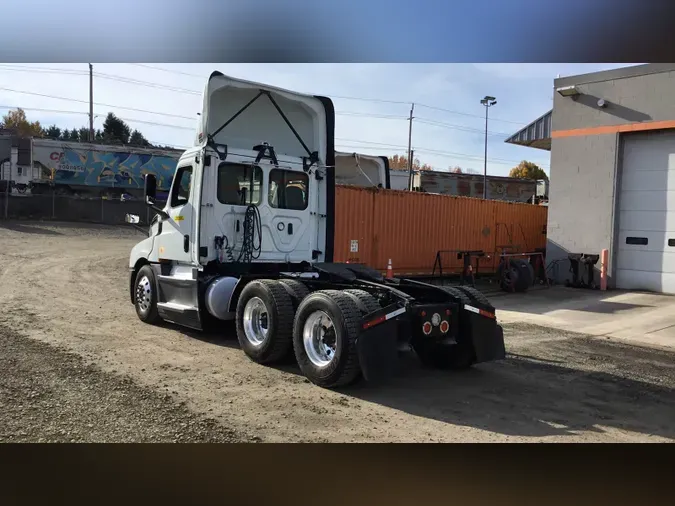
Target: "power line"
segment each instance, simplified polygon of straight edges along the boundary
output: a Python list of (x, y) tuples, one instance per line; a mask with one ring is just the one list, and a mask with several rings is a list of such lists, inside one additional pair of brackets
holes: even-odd
[[(379, 103), (385, 103), (401, 105), (409, 105), (414, 102), (418, 106), (451, 114), (482, 119), (482, 115), (461, 112), (435, 106), (425, 104), (414, 101), (391, 100), (385, 99), (380, 99), (329, 94), (331, 98)], [(130, 63), (130, 65), (181, 75), (203, 79), (203, 76), (147, 65)], [(516, 121), (492, 118), (493, 121), (508, 123), (522, 126), (526, 123)]]
[[(98, 102), (94, 102), (94, 105), (138, 112), (165, 116), (195, 121), (197, 117), (191, 117), (141, 109), (103, 103)], [(37, 96), (54, 99), (86, 104), (90, 103), (85, 100), (39, 93), (12, 89), (0, 86), (0, 90), (29, 95)], [(381, 115), (348, 111), (336, 111), (335, 114), (340, 115), (367, 117), (385, 119), (405, 119), (405, 116), (387, 115)]]
[[(477, 118), (483, 119), (484, 116), (467, 113), (460, 112), (434, 106), (430, 106), (425, 104), (419, 104), (415, 104), (428, 109), (436, 110), (448, 113)], [(491, 118), (492, 121), (496, 121), (501, 122), (514, 124), (522, 126), (526, 123), (500, 119)]]
[(170, 91), (198, 96), (202, 95), (201, 91), (194, 90), (165, 85), (158, 83), (154, 83), (147, 81), (134, 79), (98, 72), (93, 74), (96, 77), (110, 80), (129, 84)]
[(52, 113), (67, 114), (83, 114), (87, 115), (87, 112), (79, 111), (72, 111), (51, 109), (35, 108), (27, 108), (16, 106), (10, 106), (0, 105), (0, 109), (6, 109), (10, 110), (15, 109), (21, 109), (27, 111), (48, 112)]
[[(471, 154), (446, 151), (423, 147), (418, 147), (416, 144), (413, 149), (417, 152), (422, 152), (441, 156), (457, 158), (463, 158), (478, 161), (482, 160), (484, 156), (477, 154), (475, 155)], [(336, 141), (343, 141), (347, 144), (340, 144), (340, 146), (349, 146), (359, 148), (366, 148), (370, 146), (357, 145), (353, 143), (368, 144), (372, 144), (374, 148), (380, 147), (392, 149), (407, 149), (407, 146), (394, 144), (381, 143), (369, 141), (363, 141), (354, 139), (340, 138), (336, 137)], [(488, 160), (507, 164), (520, 163), (521, 160), (504, 159), (495, 157)], [(547, 165), (538, 163), (537, 165), (545, 166)]]
[(200, 79), (204, 79), (204, 76), (174, 70), (166, 69), (149, 65), (144, 64), (132, 63), (128, 63), (128, 65), (136, 66), (138, 67), (156, 70), (174, 74), (181, 75), (198, 78)]
[[(419, 117), (415, 117), (416, 120), (421, 123), (436, 126), (452, 129), (460, 130), (468, 132), (478, 133), (484, 136), (485, 130), (483, 130), (465, 126), (446, 123)], [(494, 136), (500, 136), (507, 137), (511, 135), (511, 133), (498, 132), (492, 131), (488, 131), (488, 134)]]
[(83, 70), (71, 69), (61, 69), (41, 67), (23, 66), (3, 64), (0, 64), (0, 70), (9, 71), (19, 72), (38, 73), (48, 73), (68, 75), (88, 75), (88, 71)]
[[(190, 117), (173, 114), (128, 107), (103, 103), (98, 102), (94, 102), (94, 105), (119, 109), (150, 114), (153, 114), (190, 120), (195, 121), (197, 117)], [(45, 94), (12, 89), (4, 87), (0, 87), (0, 90), (5, 91), (22, 94), (67, 101), (79, 103), (89, 104), (90, 101), (78, 99)]]
[(387, 115), (367, 113), (356, 112), (346, 111), (336, 111), (335, 114), (340, 115), (360, 117), (365, 117), (383, 119), (400, 119), (407, 120), (408, 118), (404, 116), (398, 115)]
[[(134, 118), (118, 117), (121, 120), (132, 123), (138, 123), (156, 126), (167, 127), (185, 130), (194, 131), (194, 128), (178, 125), (148, 121)], [(0, 105), (0, 109), (21, 109), (27, 111), (32, 111), (49, 112), (61, 114), (71, 114), (88, 115), (89, 112), (62, 110), (35, 108), (27, 108), (15, 106), (4, 106)], [(102, 116), (104, 113), (96, 113), (95, 116)]]
[[(164, 84), (130, 78), (122, 76), (98, 72), (95, 76), (105, 79), (136, 85), (194, 95), (201, 95), (202, 91), (170, 86)], [(84, 70), (70, 69), (60, 69), (41, 67), (0, 64), (0, 70), (77, 75), (86, 75), (89, 73)], [(411, 101), (392, 100), (338, 95), (329, 95), (330, 97), (339, 99), (402, 105), (409, 105)], [(420, 107), (452, 114), (483, 119), (481, 115), (461, 112), (417, 102), (414, 102)], [(130, 65), (180, 75), (203, 79), (203, 76), (149, 65), (128, 63)], [(496, 118), (492, 118), (493, 121), (508, 123), (523, 126), (525, 123)]]

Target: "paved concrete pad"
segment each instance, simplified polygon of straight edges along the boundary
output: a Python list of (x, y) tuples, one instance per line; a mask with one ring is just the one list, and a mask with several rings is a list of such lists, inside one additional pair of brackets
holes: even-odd
[(553, 287), (546, 289), (539, 289), (523, 294), (512, 294), (495, 297), (491, 300), (497, 307), (499, 320), (506, 322), (524, 322), (601, 337), (620, 340), (636, 344), (675, 348), (675, 296), (639, 292), (609, 291), (605, 292), (561, 287)]

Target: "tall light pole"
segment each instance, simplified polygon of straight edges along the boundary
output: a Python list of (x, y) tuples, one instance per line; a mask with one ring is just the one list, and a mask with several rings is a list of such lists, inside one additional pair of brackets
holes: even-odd
[(487, 199), (487, 157), (488, 135), (488, 111), (490, 107), (494, 106), (497, 102), (495, 97), (489, 96), (485, 96), (480, 102), (485, 108), (485, 143), (484, 166), (484, 178), (483, 199)]

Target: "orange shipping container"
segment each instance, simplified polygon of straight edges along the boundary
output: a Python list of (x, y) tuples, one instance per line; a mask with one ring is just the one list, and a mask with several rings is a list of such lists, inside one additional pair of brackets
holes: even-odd
[[(479, 250), (492, 254), (507, 246), (515, 251), (529, 252), (546, 246), (545, 229), (548, 209), (543, 206), (453, 196), (337, 185), (336, 190), (335, 248), (335, 262), (348, 261), (362, 263), (382, 271), (386, 270), (388, 260), (391, 259), (395, 274), (403, 275), (427, 275), (433, 272), (437, 251)], [(442, 255), (444, 272), (461, 270), (461, 263), (451, 252)], [(496, 263), (493, 256), (482, 260), (480, 266), (482, 271), (495, 269)]]

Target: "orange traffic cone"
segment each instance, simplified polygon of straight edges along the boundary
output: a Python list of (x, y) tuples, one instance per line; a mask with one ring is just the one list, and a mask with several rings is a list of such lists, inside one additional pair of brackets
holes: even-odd
[(387, 269), (386, 278), (391, 279), (393, 278), (393, 275), (392, 262), (390, 258), (388, 261)]

